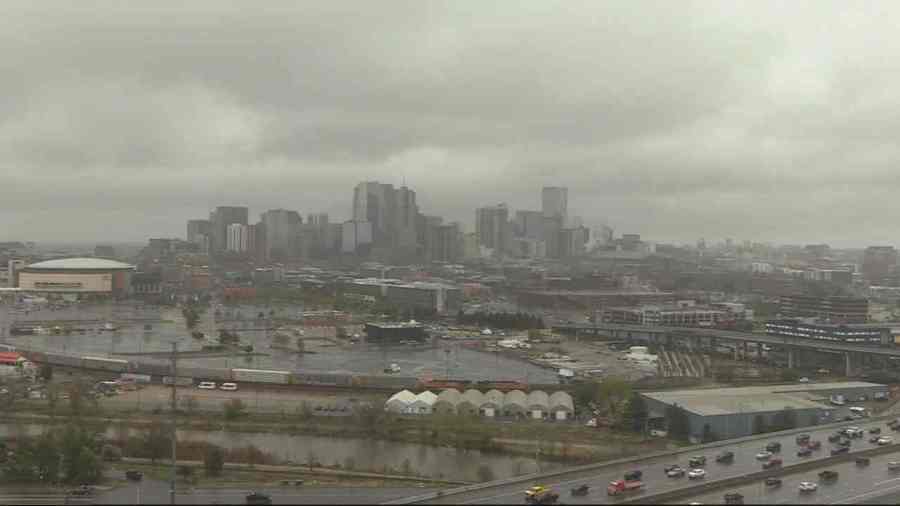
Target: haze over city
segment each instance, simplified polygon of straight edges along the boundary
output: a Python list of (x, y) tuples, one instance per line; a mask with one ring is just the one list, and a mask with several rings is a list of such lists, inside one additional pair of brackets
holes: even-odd
[(46, 241), (142, 240), (148, 236), (181, 236), (185, 216), (202, 216), (217, 205), (248, 205), (254, 214), (280, 207), (349, 219), (353, 185), (370, 179), (415, 188), (420, 206), (473, 230), (474, 208), (505, 201), (514, 209), (537, 208), (541, 185), (571, 187), (569, 208), (589, 224), (604, 223), (660, 240), (693, 241), (700, 237), (800, 243), (818, 241), (850, 246), (892, 242), (898, 208), (894, 109), (900, 94), (892, 68), (900, 47), (893, 36), (894, 3), (851, 6), (844, 2), (661, 3), (607, 2), (559, 5), (537, 2), (495, 4), (462, 1), (449, 3), (397, 2), (269, 2), (252, 10), (221, 2), (156, 2), (135, 8), (112, 2), (42, 4), (6, 2), (0, 25), (0, 162), (5, 222), (2, 239)]

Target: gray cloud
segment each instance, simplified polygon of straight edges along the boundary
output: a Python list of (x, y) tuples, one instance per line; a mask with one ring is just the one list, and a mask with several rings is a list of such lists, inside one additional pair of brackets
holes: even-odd
[(247, 204), (255, 214), (276, 206), (348, 216), (352, 186), (360, 180), (405, 181), (417, 190), (422, 210), (471, 224), (476, 205), (506, 201), (515, 208), (537, 208), (542, 184), (569, 185), (571, 206), (589, 222), (607, 221), (618, 229), (676, 241), (730, 236), (779, 241), (891, 242), (899, 176), (894, 132), (900, 127), (900, 75), (896, 71), (900, 45), (894, 29), (900, 8), (889, 3), (852, 8), (843, 2), (652, 2), (648, 0), (555, 5), (545, 2), (266, 2), (264, 9), (237, 2), (153, 2), (139, 7), (113, 2), (7, 5), (0, 21), (0, 188), (8, 239), (111, 240), (182, 234), (184, 219), (204, 216), (214, 205)]

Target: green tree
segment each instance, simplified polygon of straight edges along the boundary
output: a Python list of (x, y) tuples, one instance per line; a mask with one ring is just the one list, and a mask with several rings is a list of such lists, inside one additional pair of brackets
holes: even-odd
[(149, 428), (145, 431), (143, 439), (143, 453), (148, 456), (153, 464), (157, 461), (155, 460), (171, 455), (171, 438), (165, 429), (162, 423), (158, 420), (153, 420)]
[(215, 477), (221, 475), (224, 465), (225, 454), (223, 449), (218, 446), (209, 444), (211, 445), (207, 445), (206, 451), (204, 457), (204, 465), (206, 476)]
[(632, 392), (631, 395), (624, 405), (621, 420), (621, 426), (635, 432), (643, 432), (645, 428), (648, 417), (648, 411), (646, 403), (642, 396), (637, 392)]
[(86, 446), (80, 447), (80, 449), (74, 461), (74, 466), (68, 470), (68, 480), (71, 483), (88, 484), (98, 483), (102, 476), (103, 468), (102, 462), (92, 450)]
[(30, 448), (30, 452), (26, 453), (28, 459), (31, 463), (40, 481), (54, 483), (59, 480), (60, 466), (60, 458), (59, 449), (53, 433), (48, 431), (38, 437)]

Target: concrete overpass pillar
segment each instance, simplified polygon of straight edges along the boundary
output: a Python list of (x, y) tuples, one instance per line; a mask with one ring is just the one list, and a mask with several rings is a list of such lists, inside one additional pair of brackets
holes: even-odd
[(757, 356), (758, 360), (762, 361), (762, 343), (756, 343), (756, 348)]
[(795, 366), (795, 363), (794, 350), (792, 347), (788, 347), (790, 348), (787, 348), (788, 368), (792, 370)]
[(845, 376), (850, 377), (852, 376), (852, 371), (851, 356), (850, 352), (846, 352), (844, 353), (845, 357)]

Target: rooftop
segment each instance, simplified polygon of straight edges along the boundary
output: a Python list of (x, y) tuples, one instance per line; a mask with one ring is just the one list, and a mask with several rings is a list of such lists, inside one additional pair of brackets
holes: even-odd
[(795, 409), (828, 409), (828, 406), (816, 401), (814, 393), (820, 391), (843, 390), (858, 388), (888, 388), (884, 385), (865, 382), (835, 382), (831, 383), (819, 383), (730, 388), (682, 390), (644, 393), (647, 397), (666, 404), (677, 404), (687, 410), (702, 416), (710, 416), (750, 412), (763, 412), (778, 411), (789, 407)]
[(32, 270), (129, 270), (134, 269), (134, 266), (126, 263), (100, 258), (65, 258), (40, 262), (28, 265), (25, 269)]

